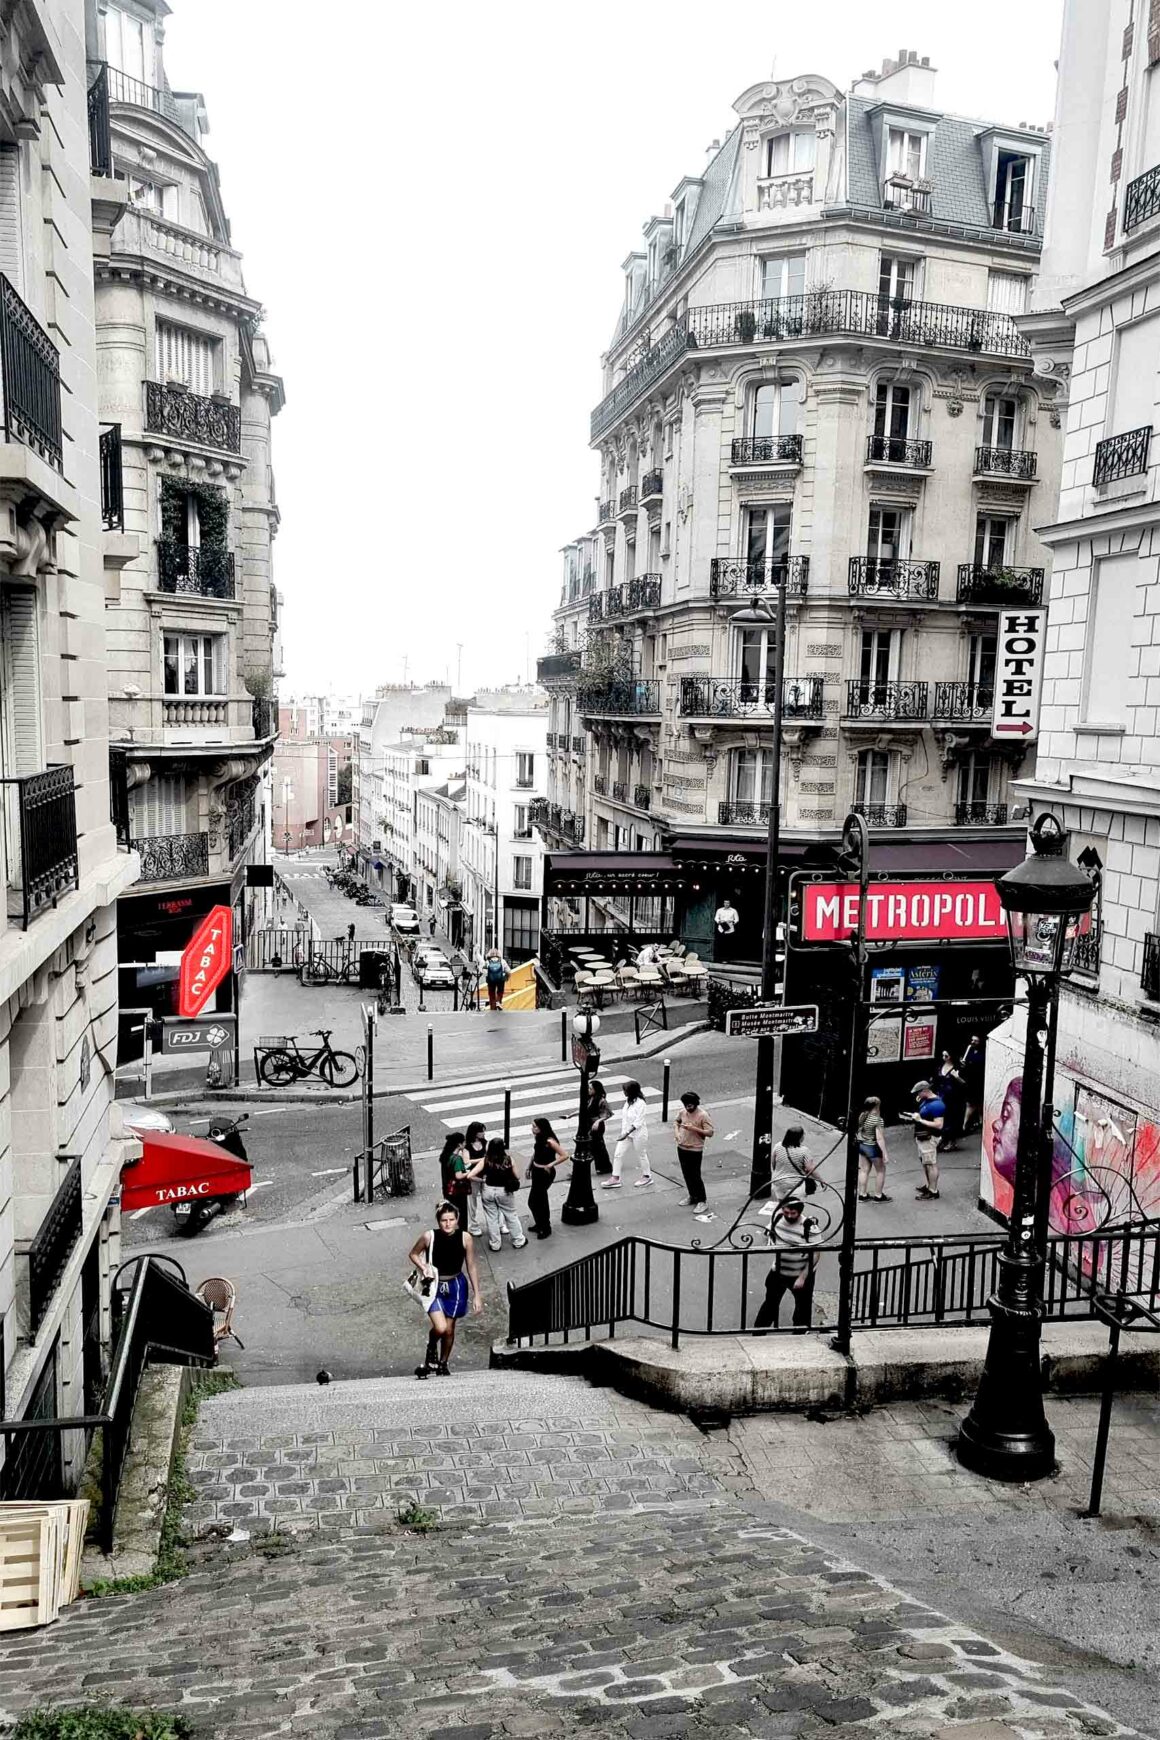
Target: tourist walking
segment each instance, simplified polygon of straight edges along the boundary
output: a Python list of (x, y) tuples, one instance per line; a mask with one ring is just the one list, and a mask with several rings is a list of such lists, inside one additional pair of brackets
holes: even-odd
[(483, 1170), (481, 1198), (489, 1248), (494, 1252), (501, 1249), (503, 1231), (508, 1233), (513, 1249), (523, 1248), (528, 1242), (516, 1209), (516, 1196), (521, 1186), (510, 1156), (501, 1138), (493, 1138), (487, 1144)]
[(589, 1123), (590, 1147), (594, 1170), (598, 1175), (610, 1175), (614, 1169), (608, 1153), (605, 1136), (606, 1125), (612, 1115), (602, 1083), (594, 1077), (589, 1083), (587, 1113)]
[(483, 1307), (472, 1237), (462, 1229), (455, 1205), (447, 1200), (438, 1206), (435, 1227), (422, 1233), (409, 1253), (409, 1260), (423, 1275), (435, 1278), (434, 1292), (425, 1307), (429, 1321), (429, 1340), (424, 1362), (414, 1372), (418, 1378), (427, 1378), (433, 1369), (440, 1376), (449, 1376), (449, 1363), (454, 1344), (457, 1321), (466, 1315), (469, 1306), (478, 1315)]
[(916, 1200), (937, 1200), (940, 1194), (939, 1185), (938, 1144), (945, 1125), (946, 1111), (945, 1103), (935, 1092), (929, 1080), (916, 1083), (912, 1091), (919, 1104), (918, 1112), (901, 1114), (913, 1123), (917, 1150), (925, 1181), (916, 1191)]
[[(859, 1158), (858, 1181), (858, 1198), (865, 1201), (891, 1201), (884, 1188), (886, 1164), (888, 1157), (885, 1139), (885, 1124), (882, 1114), (880, 1097), (872, 1096), (865, 1100), (857, 1125), (857, 1139)], [(870, 1190), (871, 1173), (876, 1187)]]
[(935, 1086), (946, 1108), (944, 1131), (938, 1145), (940, 1151), (945, 1152), (957, 1148), (957, 1138), (962, 1129), (965, 1109), (965, 1084), (951, 1053), (944, 1049), (941, 1054)]
[(622, 1184), (621, 1175), (625, 1159), (630, 1156), (635, 1157), (639, 1168), (639, 1175), (635, 1181), (636, 1186), (652, 1184), (651, 1166), (649, 1157), (646, 1107), (640, 1083), (630, 1079), (624, 1085), (624, 1102), (621, 1110), (619, 1135), (614, 1148), (612, 1163), (612, 1176), (604, 1181), (602, 1188), (619, 1188)]
[(568, 1160), (569, 1156), (556, 1136), (548, 1117), (540, 1116), (532, 1120), (532, 1131), (534, 1140), (533, 1153), (528, 1172), (530, 1187), (528, 1204), (536, 1236), (541, 1240), (552, 1235), (549, 1194), (557, 1168)]
[(467, 1176), (468, 1163), (464, 1153), (464, 1133), (456, 1131), (449, 1134), (445, 1139), (439, 1157), (440, 1184), (441, 1200), (451, 1202), (456, 1209), (461, 1223), (467, 1225), (470, 1194), (470, 1181)]
[(792, 1293), (792, 1326), (799, 1334), (811, 1326), (815, 1278), (820, 1252), (809, 1248), (813, 1230), (812, 1223), (804, 1216), (804, 1205), (800, 1196), (792, 1195), (778, 1202), (768, 1235), (776, 1253), (765, 1283), (765, 1298), (755, 1316), (754, 1327), (758, 1330), (779, 1326), (780, 1304), (786, 1292)]
[(773, 1146), (769, 1195), (777, 1202), (791, 1195), (801, 1198), (816, 1191), (817, 1185), (814, 1174), (820, 1162), (815, 1160), (806, 1145), (804, 1127), (791, 1125), (785, 1131), (780, 1141)]
[(703, 1210), (707, 1205), (702, 1173), (705, 1142), (714, 1135), (714, 1126), (702, 1108), (699, 1095), (690, 1091), (681, 1095), (681, 1108), (673, 1122), (679, 1164), (688, 1194), (681, 1205)]
[(482, 1212), (482, 1193), (484, 1163), (487, 1147), (485, 1124), (479, 1121), (471, 1121), (467, 1126), (464, 1147), (470, 1191), (467, 1222), (468, 1230), (476, 1237), (483, 1236), (485, 1230)]
[(510, 968), (497, 949), (493, 948), (486, 953), (485, 974), (490, 1010), (502, 1010), (505, 986), (510, 973)]
[(981, 1128), (985, 1085), (985, 1042), (979, 1034), (972, 1034), (958, 1067), (964, 1083), (964, 1116), (962, 1129), (964, 1134), (977, 1127)]

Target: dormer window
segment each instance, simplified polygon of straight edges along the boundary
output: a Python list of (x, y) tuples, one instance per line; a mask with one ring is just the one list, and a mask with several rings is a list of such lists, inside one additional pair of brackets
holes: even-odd
[(815, 164), (816, 137), (814, 131), (796, 130), (775, 135), (766, 140), (765, 155), (765, 174), (767, 178), (811, 171)]
[(687, 212), (686, 203), (683, 199), (676, 206), (674, 215), (671, 242), (674, 251), (678, 251), (683, 248), (685, 240), (686, 222)]
[(892, 178), (902, 178), (913, 182), (922, 179), (926, 172), (926, 134), (903, 129), (890, 128), (888, 138), (888, 176)]
[(997, 156), (996, 181), (994, 191), (994, 227), (1014, 233), (1028, 233), (1033, 229), (1034, 211), (1032, 193), (1032, 159), (1028, 155), (1000, 149)]

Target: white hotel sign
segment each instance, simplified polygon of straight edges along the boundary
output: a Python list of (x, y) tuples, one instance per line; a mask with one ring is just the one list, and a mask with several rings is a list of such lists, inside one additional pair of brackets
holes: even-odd
[(1045, 610), (1010, 609), (1000, 612), (991, 736), (996, 739), (1029, 742), (1037, 735), (1046, 619)]

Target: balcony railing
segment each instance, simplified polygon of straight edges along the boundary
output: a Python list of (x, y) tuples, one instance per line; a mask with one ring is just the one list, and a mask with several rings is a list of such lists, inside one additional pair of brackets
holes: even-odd
[(611, 501), (599, 502), (598, 509), (598, 523), (603, 524), (611, 522), (614, 517), (614, 505)]
[(1033, 451), (991, 446), (978, 446), (975, 451), (974, 471), (976, 475), (1003, 476), (1022, 481), (1033, 481), (1037, 473), (1037, 454)]
[(994, 687), (967, 681), (939, 681), (934, 684), (933, 719), (966, 723), (989, 723), (992, 715), (994, 696)]
[(537, 661), (537, 680), (541, 683), (561, 680), (575, 675), (580, 668), (581, 656), (577, 649), (542, 656)]
[(78, 1157), (73, 1160), (28, 1248), (30, 1333), (34, 1340), (65, 1270), (70, 1256), (83, 1230), (83, 1202), (81, 1161)]
[(1025, 202), (997, 201), (993, 207), (993, 227), (1015, 234), (1028, 234), (1033, 231), (1035, 219), (1034, 208)]
[(730, 800), (721, 800), (718, 805), (718, 824), (722, 826), (768, 826), (770, 806), (768, 802), (755, 803)]
[(625, 583), (622, 590), (623, 614), (627, 615), (656, 610), (660, 607), (662, 580), (660, 574), (646, 574), (635, 578)]
[(581, 690), (579, 700), (582, 713), (591, 716), (640, 716), (660, 713), (660, 679), (619, 678)]
[(651, 804), (652, 788), (648, 784), (638, 783), (633, 786), (632, 802), (634, 806), (642, 810), (649, 811)]
[(252, 700), (252, 726), (255, 740), (264, 741), (277, 735), (278, 726), (277, 701), (270, 697), (254, 696)]
[(955, 806), (955, 823), (960, 826), (977, 825), (1006, 825), (1008, 821), (1008, 806), (1002, 803), (972, 802), (957, 802)]
[(870, 291), (818, 289), (794, 296), (718, 304), (690, 309), (634, 366), (600, 403), (591, 417), (591, 437), (597, 440), (689, 350), (741, 346), (772, 340), (818, 337), (879, 338), (927, 350), (937, 349), (1024, 359), (1031, 353), (1010, 315), (989, 310), (879, 295)]
[(1143, 958), (1141, 976), (1141, 988), (1145, 996), (1151, 1000), (1160, 1002), (1160, 933), (1145, 933)]
[(62, 468), (61, 394), (58, 351), (7, 278), (0, 274), (0, 368), (3, 378), (4, 439), (30, 447), (59, 472)]
[(885, 435), (870, 435), (867, 440), (866, 463), (879, 463), (896, 465), (916, 469), (930, 469), (932, 459), (932, 442), (928, 440), (915, 440)]
[(222, 451), (241, 453), (241, 424), (240, 409), (223, 398), (200, 396), (178, 385), (145, 381), (145, 430), (149, 432), (190, 441)]
[(133, 845), (141, 859), (140, 881), (148, 883), (204, 877), (209, 874), (209, 835), (203, 832), (161, 836), (134, 841)]
[(629, 485), (619, 493), (618, 512), (622, 513), (636, 508), (638, 504), (638, 485)]
[(56, 904), (61, 897), (79, 886), (74, 776), (72, 767), (53, 767), (39, 773), (16, 776), (0, 780), (0, 784), (13, 794), (5, 804), (6, 824), (10, 831), (9, 856), (14, 859), (15, 836), (19, 837), (19, 862), (16, 886), (22, 928), (27, 929), (32, 918)]
[(92, 175), (112, 176), (112, 153), (109, 111), (109, 93), (108, 68), (104, 63), (100, 63), (88, 88), (87, 96), (90, 168)]
[(542, 796), (530, 800), (528, 807), (528, 818), (530, 826), (538, 826), (546, 823), (548, 811), (548, 800)]
[(961, 564), (958, 569), (957, 598), (959, 602), (1004, 607), (1011, 605), (1037, 605), (1042, 602), (1045, 576), (1042, 567), (987, 567), (975, 564)]
[(624, 594), (622, 586), (611, 586), (604, 591), (595, 593), (590, 597), (588, 616), (590, 622), (596, 622), (618, 618), (623, 614)]
[(1148, 469), (1152, 426), (1145, 426), (1100, 441), (1096, 446), (1092, 482), (1098, 486), (1130, 476), (1145, 474)]
[(112, 424), (103, 428), (99, 437), (99, 459), (102, 521), (105, 531), (123, 530), (124, 524), (121, 424)]
[(906, 825), (908, 807), (904, 804), (879, 804), (856, 802), (852, 806), (853, 811), (864, 819), (870, 828), (899, 828)]
[(787, 434), (774, 437), (754, 437), (734, 439), (731, 445), (731, 464), (735, 466), (778, 463), (801, 465), (803, 458), (803, 437), (799, 434)]
[(227, 844), (230, 864), (234, 863), (242, 853), (254, 828), (256, 816), (254, 791), (252, 789), (228, 802), (226, 813)]
[(232, 600), (235, 595), (235, 558), (233, 553), (212, 547), (199, 547), (168, 539), (159, 539), (158, 544), (158, 587), (162, 592), (190, 594), (222, 600)]
[(1160, 166), (1155, 166), (1129, 183), (1125, 192), (1123, 220), (1123, 228), (1126, 234), (1160, 212)]
[(176, 103), (168, 90), (146, 84), (110, 66), (108, 70), (109, 97), (111, 101), (147, 109), (168, 119), (176, 121), (178, 113)]
[(607, 795), (607, 775), (600, 773), (595, 773), (592, 780), (594, 795), (603, 796)]
[[(680, 679), (679, 710), (682, 716), (730, 718), (760, 716), (772, 719), (776, 694), (775, 685), (771, 682), (687, 676)], [(822, 719), (824, 707), (824, 679), (820, 676), (786, 678), (783, 683), (783, 717), (788, 720)]]
[(1101, 957), (1101, 936), (1102, 928), (1099, 918), (1093, 915), (1092, 922), (1089, 930), (1078, 935), (1075, 941), (1073, 960), (1073, 967), (1075, 971), (1098, 980), (1100, 975)]
[(884, 185), (883, 206), (888, 209), (902, 210), (919, 215), (930, 215), (932, 210), (933, 183), (925, 178), (912, 178), (905, 176), (887, 177)]
[(640, 498), (641, 502), (660, 497), (663, 493), (663, 471), (659, 469), (654, 469), (643, 475), (640, 487)]
[(933, 600), (938, 598), (940, 565), (937, 561), (918, 561), (905, 559), (856, 556), (850, 558), (848, 583), (850, 596), (883, 597), (900, 600), (919, 599)]
[(779, 561), (715, 558), (710, 563), (710, 596), (714, 598), (729, 596), (737, 593), (752, 594), (784, 587), (787, 596), (801, 597), (807, 593), (810, 557), (798, 554)]
[(848, 681), (846, 715), (850, 719), (919, 720), (927, 718), (928, 702), (928, 682), (898, 681), (875, 682), (855, 679)]
[(628, 786), (627, 782), (619, 781), (614, 781), (612, 785), (611, 794), (613, 800), (620, 803), (627, 804), (628, 800)]

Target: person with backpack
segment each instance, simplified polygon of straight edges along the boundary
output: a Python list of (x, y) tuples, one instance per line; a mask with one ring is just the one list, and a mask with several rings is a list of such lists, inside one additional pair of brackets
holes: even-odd
[(494, 1252), (501, 1249), (503, 1231), (508, 1233), (513, 1249), (523, 1248), (528, 1242), (516, 1209), (515, 1197), (520, 1188), (520, 1182), (507, 1149), (501, 1138), (492, 1138), (487, 1144), (482, 1177), (482, 1208), (487, 1231), (489, 1249)]
[(490, 1011), (502, 1010), (505, 985), (511, 970), (497, 948), (492, 948), (487, 953), (485, 971)]
[(464, 1154), (464, 1132), (453, 1131), (445, 1139), (439, 1157), (441, 1200), (449, 1202), (455, 1207), (462, 1224), (466, 1225), (469, 1211), (470, 1191), (470, 1181), (468, 1175), (468, 1162)]

